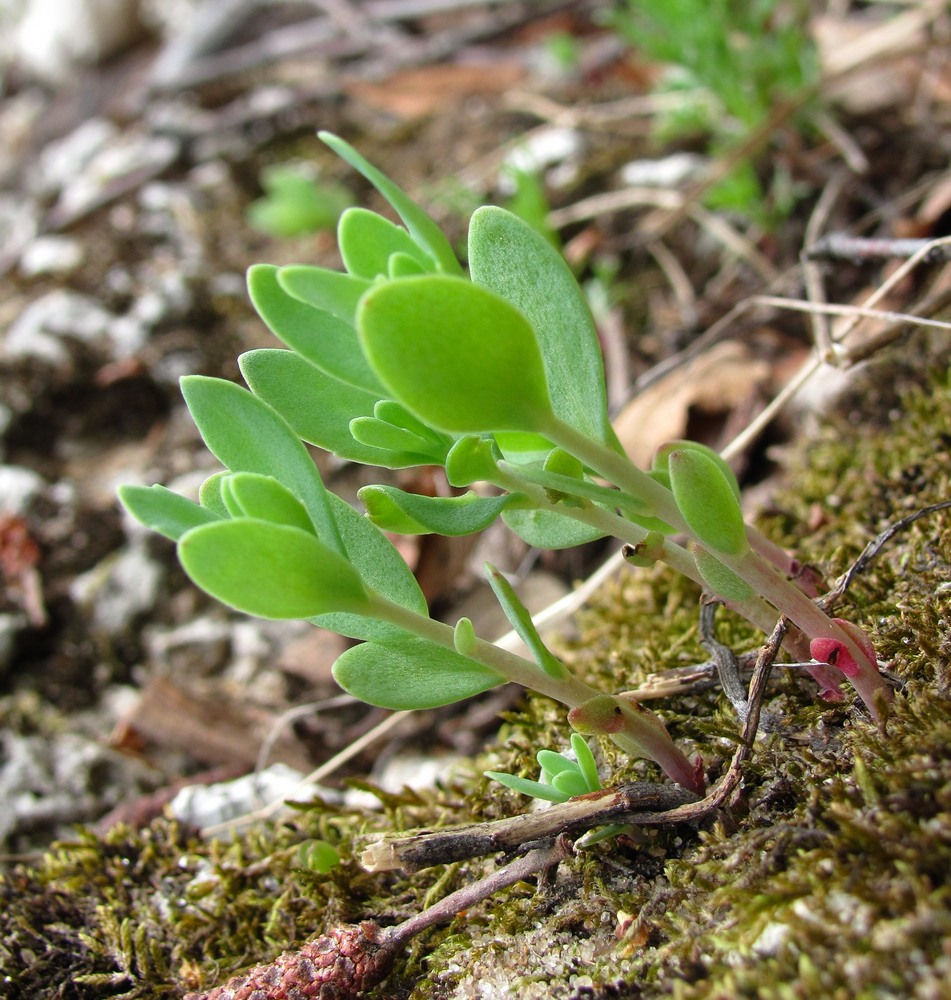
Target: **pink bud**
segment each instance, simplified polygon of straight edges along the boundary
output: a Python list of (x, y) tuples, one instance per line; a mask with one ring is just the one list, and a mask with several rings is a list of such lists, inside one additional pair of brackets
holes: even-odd
[[(841, 671), (846, 677), (854, 678), (862, 674), (862, 666), (857, 662), (847, 646), (840, 640), (828, 637), (817, 637), (810, 642), (810, 653), (814, 659), (822, 663), (827, 663)], [(866, 655), (872, 664), (876, 664), (876, 656), (874, 648), (863, 630), (848, 621), (836, 618), (834, 622), (847, 633), (849, 637)]]

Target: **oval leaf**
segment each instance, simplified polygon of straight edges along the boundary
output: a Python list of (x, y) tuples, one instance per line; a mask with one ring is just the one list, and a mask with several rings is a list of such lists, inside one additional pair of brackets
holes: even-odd
[(318, 135), (334, 152), (366, 178), (389, 203), (403, 221), (416, 244), (425, 249), (440, 270), (449, 274), (461, 275), (462, 269), (450, 244), (435, 222), (397, 185), (370, 163), (349, 144), (337, 136), (321, 130)]
[(502, 518), (511, 530), (530, 545), (540, 548), (558, 549), (571, 547), (589, 542), (604, 537), (605, 532), (562, 514), (547, 510), (535, 510), (511, 509), (503, 512)]
[(237, 506), (238, 515), (295, 527), (313, 534), (313, 526), (304, 507), (290, 491), (274, 478), (253, 473), (244, 472), (226, 476), (222, 483), (222, 494)]
[(436, 431), (420, 420), (399, 403), (394, 400), (382, 399), (374, 406), (374, 416), (383, 421), (410, 431), (422, 438), (440, 446), (450, 447), (455, 440), (452, 436)]
[(124, 508), (140, 523), (176, 542), (186, 531), (204, 524), (219, 520), (218, 514), (158, 484), (148, 487), (129, 485), (119, 486), (118, 495)]
[(248, 471), (272, 476), (280, 481), (304, 504), (320, 538), (329, 546), (340, 551), (339, 535), (330, 510), (328, 494), (313, 461), (299, 437), (276, 411), (246, 389), (224, 380), (202, 376), (185, 376), (180, 383), (187, 405), (208, 448), (230, 472)]
[(496, 442), (504, 458), (514, 464), (543, 463), (554, 446), (549, 439), (536, 433), (516, 432), (501, 432), (495, 435)]
[(418, 464), (429, 464), (440, 465), (444, 463), (448, 445), (437, 446), (410, 431), (374, 417), (363, 416), (353, 419), (348, 426), (354, 440), (360, 444), (386, 452), (397, 454), (415, 454), (425, 460)]
[(549, 776), (553, 776), (567, 770), (577, 771), (577, 765), (562, 754), (555, 751), (545, 749), (537, 752), (536, 759), (539, 765)]
[(596, 762), (588, 743), (579, 733), (572, 733), (570, 739), (571, 745), (576, 757), (580, 773), (584, 776), (589, 791), (599, 790), (602, 786)]
[[(417, 614), (428, 616), (428, 609), (426, 599), (411, 569), (393, 545), (380, 530), (343, 500), (331, 493), (331, 503), (348, 559), (367, 586), (391, 601)], [(343, 635), (359, 639), (378, 639), (405, 638), (406, 634), (403, 630), (371, 616), (341, 613), (321, 616), (313, 620), (315, 624)]]
[(590, 791), (582, 774), (575, 769), (563, 771), (553, 776), (551, 783), (553, 787), (570, 798), (588, 793)]
[(337, 271), (310, 265), (291, 265), (279, 269), (277, 273), (278, 284), (287, 294), (303, 303), (324, 311), (352, 326), (354, 322), (358, 302), (363, 294), (371, 287), (371, 283), (364, 279)]
[(431, 460), (426, 454), (392, 451), (370, 446), (354, 439), (349, 425), (355, 417), (372, 415), (377, 401), (376, 395), (335, 379), (311, 365), (294, 352), (276, 349), (260, 349), (240, 355), (239, 366), (243, 376), (255, 395), (271, 406), (303, 440), (332, 452), (341, 458), (363, 464), (394, 468), (428, 464)]
[(250, 297), (256, 310), (270, 330), (284, 343), (310, 363), (334, 378), (372, 393), (383, 394), (382, 386), (363, 355), (354, 327), (325, 311), (303, 303), (289, 295), (279, 284), (277, 278), (278, 268), (270, 265), (254, 265), (248, 271), (247, 284)]
[(415, 258), (403, 253), (395, 253), (390, 256), (388, 263), (388, 276), (392, 279), (398, 279), (428, 273), (433, 269), (421, 265)]
[(503, 677), (486, 667), (455, 652), (424, 640), (415, 638), (385, 644), (365, 643), (344, 652), (333, 666), (334, 677), (343, 689), (368, 704), (395, 710), (412, 710), (433, 708), (453, 703), (482, 693), (505, 682)]
[(481, 497), (471, 491), (460, 497), (429, 497), (406, 492), (392, 486), (371, 485), (360, 489), (357, 494), (366, 507), (369, 519), (383, 530), (406, 534), (418, 534), (435, 533), (447, 536), (467, 535), (482, 530), (492, 524), (507, 505), (512, 502), (512, 495)]
[(202, 506), (208, 509), (222, 519), (230, 518), (231, 515), (222, 497), (222, 480), (230, 474), (226, 471), (219, 471), (206, 478), (202, 483), (199, 489), (199, 500)]
[(474, 283), (490, 289), (511, 303), (527, 318), (539, 343), (556, 416), (591, 438), (613, 445), (616, 440), (608, 417), (603, 362), (597, 332), (585, 298), (564, 258), (537, 230), (516, 215), (498, 207), (488, 206), (478, 209), (471, 218), (468, 237), (470, 274)]
[(711, 553), (699, 546), (693, 546), (694, 560), (704, 582), (713, 594), (727, 601), (743, 601), (753, 596), (754, 592), (753, 588), (733, 571), (722, 563)]
[(374, 212), (359, 207), (347, 209), (340, 218), (337, 235), (339, 247), (344, 264), (349, 273), (370, 280), (380, 275), (387, 276), (390, 271), (390, 257), (395, 254), (407, 257), (415, 264), (417, 273), (434, 270), (433, 262), (415, 242), (406, 230)]
[(480, 481), (492, 481), (498, 470), (497, 450), (490, 438), (472, 435), (459, 438), (452, 446), (447, 454), (445, 464), (447, 480), (452, 487), (461, 488)]
[(309, 533), (296, 528), (245, 518), (237, 518), (196, 527), (181, 537), (178, 546), (179, 561), (193, 582), (215, 598), (236, 609), (260, 617), (276, 619), (302, 619), (333, 611), (357, 611), (368, 606), (367, 596), (356, 570), (346, 561)]
[(703, 545), (728, 555), (739, 556), (745, 553), (749, 548), (743, 516), (731, 483), (718, 464), (707, 455), (693, 448), (680, 448), (669, 453), (668, 470), (674, 499), (690, 530)]
[(738, 502), (741, 497), (740, 487), (732, 468), (726, 460), (715, 450), (698, 442), (687, 440), (679, 439), (664, 443), (655, 453), (652, 463), (652, 473), (657, 473), (660, 481), (669, 488), (668, 462), (672, 452), (685, 449), (697, 451), (707, 457), (716, 464), (728, 481)]
[(435, 428), (452, 433), (476, 433), (506, 430), (544, 430), (553, 420), (541, 357), (531, 327), (516, 309), (497, 296), (462, 279), (433, 275), (390, 282), (373, 288), (361, 299), (357, 322), (358, 333), (371, 366), (393, 395), (417, 416)]
[(453, 639), (454, 647), (459, 654), (468, 657), (475, 653), (477, 648), (477, 638), (471, 620), (466, 617), (461, 617), (453, 628)]

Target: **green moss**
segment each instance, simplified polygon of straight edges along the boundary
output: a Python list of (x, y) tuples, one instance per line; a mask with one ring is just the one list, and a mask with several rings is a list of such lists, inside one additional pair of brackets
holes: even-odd
[[(102, 838), (82, 829), (74, 841), (57, 844), (34, 868), (19, 867), (0, 880), (0, 905), (8, 918), (0, 921), (4, 998), (176, 997), (184, 990), (211, 985), (235, 971), (268, 958), (339, 923), (379, 917), (383, 923), (401, 919), (426, 905), (425, 894), (439, 880), (438, 896), (457, 888), (452, 873), (434, 872), (412, 878), (368, 875), (353, 857), (367, 835), (401, 826), (400, 816), (414, 825), (433, 818), (434, 803), (411, 795), (408, 801), (389, 801), (385, 815), (346, 811), (319, 803), (299, 809), (293, 817), (277, 825), (257, 828), (231, 843), (201, 841), (171, 822), (157, 821), (141, 832), (118, 826)], [(337, 848), (343, 863), (324, 876), (302, 867), (300, 847), (311, 839), (323, 839)]]

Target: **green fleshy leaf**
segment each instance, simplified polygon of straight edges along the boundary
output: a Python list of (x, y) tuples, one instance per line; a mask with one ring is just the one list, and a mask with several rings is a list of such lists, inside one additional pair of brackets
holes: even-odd
[(531, 463), (543, 463), (553, 447), (553, 443), (542, 435), (534, 433), (516, 432), (500, 432), (495, 435), (496, 442), (502, 455), (506, 460), (518, 466)]
[(603, 363), (597, 332), (585, 298), (562, 255), (530, 225), (511, 212), (489, 205), (474, 212), (469, 227), (469, 264), (473, 282), (490, 289), (511, 303), (528, 319), (540, 347), (555, 415), (586, 435), (616, 448), (616, 439), (608, 417)]
[(405, 429), (434, 444), (447, 449), (454, 443), (454, 438), (433, 429), (426, 424), (395, 400), (382, 399), (374, 406), (374, 416), (380, 420)]
[(367, 596), (356, 570), (346, 561), (311, 534), (298, 528), (245, 518), (205, 524), (188, 532), (178, 542), (178, 555), (183, 568), (196, 585), (220, 601), (238, 610), (264, 618), (281, 619), (301, 619), (333, 611), (356, 611), (368, 606)]
[(347, 209), (340, 218), (338, 229), (338, 242), (344, 265), (349, 273), (370, 280), (378, 276), (386, 276), (390, 273), (391, 257), (397, 254), (415, 263), (417, 274), (434, 270), (433, 262), (424, 251), (420, 249), (406, 230), (374, 212), (358, 207)]
[(220, 519), (226, 519), (231, 517), (222, 497), (222, 481), (230, 474), (227, 470), (217, 472), (206, 478), (199, 488), (199, 500), (201, 505), (217, 515)]
[(717, 559), (715, 555), (700, 546), (694, 545), (692, 549), (695, 563), (706, 585), (714, 595), (728, 601), (744, 601), (753, 596), (754, 590), (748, 583)]
[(586, 794), (590, 791), (582, 774), (577, 769), (569, 769), (554, 775), (551, 782), (552, 786), (570, 798)]
[(118, 495), (124, 509), (143, 525), (175, 542), (190, 529), (219, 520), (218, 514), (160, 485), (148, 487), (133, 485), (119, 486)]
[(509, 788), (522, 794), (547, 801), (558, 803), (567, 801), (570, 796), (556, 789), (551, 785), (498, 771), (487, 770), (483, 772), (485, 776), (500, 783)]
[(345, 460), (389, 468), (400, 468), (432, 463), (428, 453), (394, 451), (373, 447), (354, 439), (349, 427), (354, 417), (371, 415), (378, 400), (376, 395), (335, 379), (311, 365), (294, 352), (276, 349), (259, 349), (240, 355), (239, 366), (243, 376), (255, 395), (267, 403), (284, 418), (296, 434), (305, 441), (332, 452)]
[(475, 653), (477, 648), (477, 638), (471, 619), (462, 616), (456, 623), (453, 629), (453, 641), (455, 650), (462, 656), (469, 657)]
[(227, 381), (203, 376), (185, 376), (180, 383), (187, 405), (209, 450), (231, 472), (255, 472), (277, 478), (303, 503), (321, 540), (336, 551), (341, 552), (340, 538), (330, 508), (328, 494), (313, 461), (299, 437), (274, 409), (247, 390)]
[(334, 677), (342, 688), (368, 704), (395, 710), (429, 709), (453, 703), (482, 693), (505, 682), (503, 677), (473, 660), (423, 639), (413, 638), (385, 644), (365, 643), (349, 649), (338, 658), (333, 668)]
[(568, 676), (568, 672), (564, 665), (548, 650), (535, 627), (531, 614), (518, 597), (513, 587), (499, 570), (490, 564), (486, 563), (487, 580), (512, 627), (529, 649), (540, 669), (551, 678), (562, 679)]
[(584, 466), (577, 458), (560, 448), (554, 447), (544, 459), (543, 468), (546, 472), (566, 477), (578, 481), (584, 481)]
[(435, 222), (397, 185), (370, 163), (347, 142), (329, 132), (322, 131), (317, 134), (336, 154), (365, 177), (389, 203), (404, 223), (415, 244), (424, 249), (440, 270), (448, 274), (462, 275), (462, 269), (450, 244)]
[(429, 497), (406, 492), (394, 487), (379, 485), (371, 485), (360, 489), (357, 494), (366, 507), (368, 518), (382, 530), (405, 534), (420, 534), (435, 533), (446, 536), (461, 536), (483, 530), (495, 521), (503, 509), (514, 501), (512, 496), (481, 497), (471, 491), (460, 497)]
[(222, 495), (230, 511), (234, 505), (233, 516), (246, 517), (292, 526), (313, 533), (313, 526), (304, 507), (290, 491), (274, 478), (253, 473), (242, 472), (226, 476), (222, 481)]
[(415, 258), (403, 253), (395, 253), (390, 256), (388, 263), (388, 276), (393, 280), (432, 272), (432, 268), (421, 266)]
[(349, 429), (354, 441), (360, 444), (392, 454), (409, 454), (421, 456), (425, 460), (417, 464), (427, 464), (440, 465), (444, 462), (448, 446), (434, 446), (431, 441), (421, 438), (412, 432), (371, 416), (364, 416), (350, 420)]
[(498, 470), (498, 458), (497, 451), (491, 439), (474, 435), (467, 435), (457, 440), (447, 454), (445, 464), (447, 479), (450, 485), (456, 488), (462, 488), (481, 481), (492, 481)]
[(665, 488), (670, 490), (670, 476), (666, 467), (662, 469), (653, 469), (648, 471), (649, 476)]
[(236, 517), (246, 516), (240, 505), (233, 496), (228, 486), (228, 476), (225, 476), (220, 482), (220, 496), (226, 510), (229, 519)]
[(256, 310), (270, 330), (284, 343), (311, 364), (336, 379), (379, 396), (383, 394), (383, 388), (364, 356), (353, 325), (337, 318), (324, 310), (302, 303), (285, 292), (278, 282), (278, 267), (259, 264), (248, 269), (247, 280), (249, 295)]
[(362, 296), (373, 284), (364, 279), (337, 271), (310, 265), (292, 265), (279, 268), (277, 275), (278, 284), (287, 294), (305, 304), (327, 312), (333, 316), (351, 326), (355, 325), (357, 306)]
[(564, 771), (577, 771), (575, 763), (567, 758), (562, 754), (555, 751), (545, 749), (537, 752), (536, 759), (542, 770), (552, 777)]
[(341, 863), (340, 853), (328, 842), (316, 838), (302, 842), (297, 849), (297, 855), (298, 863), (301, 868), (321, 874), (326, 874)]
[[(422, 616), (428, 616), (427, 602), (411, 569), (393, 545), (380, 530), (343, 500), (331, 493), (331, 504), (348, 559), (359, 574), (365, 585), (392, 602)], [(372, 616), (340, 613), (325, 615), (313, 619), (314, 624), (352, 638), (383, 641), (406, 638), (406, 631)]]
[(731, 482), (718, 463), (702, 452), (693, 448), (679, 448), (670, 452), (667, 459), (672, 491), (678, 507), (691, 531), (703, 545), (728, 555), (739, 556), (745, 553), (749, 548), (743, 516)]
[(503, 512), (502, 518), (511, 530), (530, 545), (539, 548), (556, 549), (567, 548), (593, 541), (603, 537), (605, 532), (557, 512), (546, 510), (518, 509), (514, 507)]
[(727, 461), (715, 450), (698, 442), (682, 439), (666, 442), (656, 451), (652, 461), (652, 471), (667, 475), (663, 485), (670, 486), (668, 470), (669, 459), (672, 452), (685, 449), (696, 451), (710, 459), (720, 470), (729, 483), (732, 491), (737, 500), (741, 500), (741, 490), (733, 470)]
[(434, 275), (396, 281), (376, 286), (361, 299), (356, 327), (369, 362), (393, 396), (426, 423), (445, 432), (463, 434), (509, 430), (543, 431), (553, 420), (541, 357), (532, 329), (518, 311), (496, 295), (461, 279)]
[(595, 759), (589, 745), (580, 733), (572, 733), (570, 739), (571, 745), (577, 759), (578, 767), (585, 780), (588, 790), (595, 791), (602, 788), (600, 777)]

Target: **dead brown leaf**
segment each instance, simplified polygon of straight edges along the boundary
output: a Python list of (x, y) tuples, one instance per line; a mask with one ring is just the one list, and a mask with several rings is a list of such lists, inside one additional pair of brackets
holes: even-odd
[(684, 367), (675, 370), (652, 385), (628, 403), (615, 421), (615, 429), (627, 453), (637, 465), (649, 465), (656, 449), (667, 441), (687, 436), (689, 423), (691, 437), (713, 447), (721, 446), (730, 435), (729, 429), (737, 420), (746, 421), (761, 403), (771, 376), (770, 365), (754, 356), (743, 343), (728, 339), (716, 345)]
[(505, 92), (523, 79), (525, 72), (519, 64), (514, 62), (495, 62), (490, 65), (464, 64), (440, 64), (407, 69), (396, 74), (381, 82), (371, 82), (355, 79), (345, 82), (344, 89), (347, 94), (373, 107), (403, 119), (418, 119), (440, 111), (446, 111), (466, 98), (478, 94), (491, 94)]

